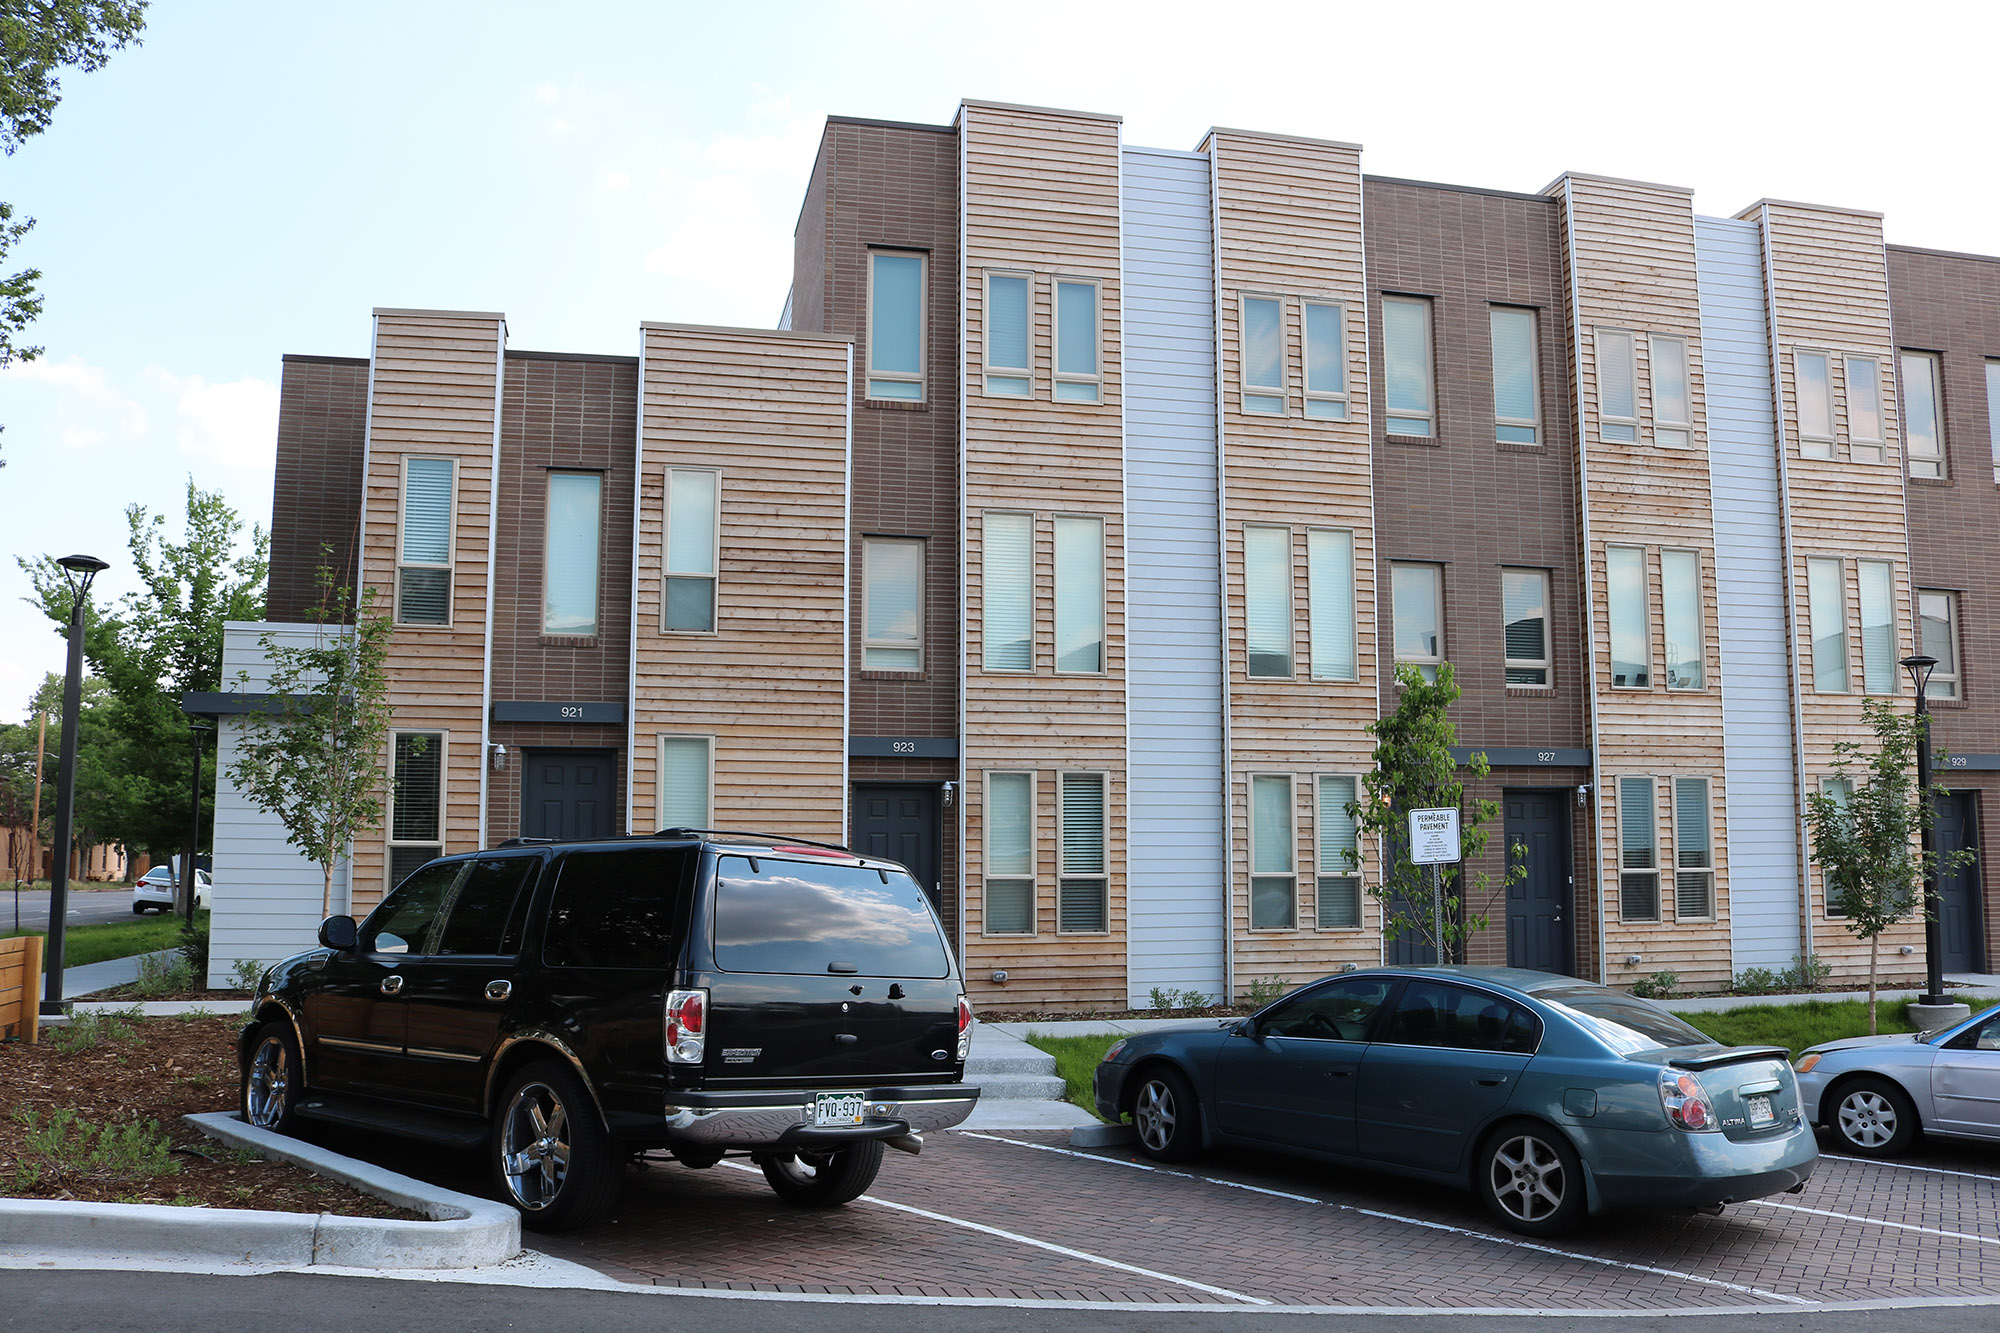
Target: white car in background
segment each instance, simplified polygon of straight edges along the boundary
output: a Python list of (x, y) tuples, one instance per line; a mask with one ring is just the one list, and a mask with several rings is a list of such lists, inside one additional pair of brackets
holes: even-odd
[[(134, 885), (133, 913), (141, 915), (151, 911), (170, 912), (176, 908), (174, 876), (170, 867), (162, 865), (151, 869)], [(210, 904), (211, 879), (207, 871), (196, 869), (195, 899), (197, 908), (207, 908)]]
[(1824, 1127), (1843, 1150), (1870, 1157), (1891, 1157), (1907, 1151), (1921, 1134), (1960, 1139), (2000, 1141), (2000, 1007), (1995, 1006), (1940, 1032), (1860, 1037), (1826, 1043), (1804, 1050), (1794, 1065), (1807, 1122)]

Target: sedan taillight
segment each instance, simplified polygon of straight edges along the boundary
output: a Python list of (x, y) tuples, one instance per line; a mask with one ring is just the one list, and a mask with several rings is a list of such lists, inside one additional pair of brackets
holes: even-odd
[(1719, 1130), (1720, 1124), (1712, 1104), (1695, 1075), (1664, 1067), (1659, 1074), (1659, 1093), (1669, 1121), (1678, 1128), (1695, 1132)]
[(956, 1059), (962, 1063), (968, 1059), (974, 1022), (973, 1014), (967, 997), (961, 993), (957, 998), (957, 1034)]
[(701, 1065), (705, 1051), (706, 1008), (708, 995), (707, 990), (672, 990), (667, 997), (665, 1016), (665, 1043), (668, 1063)]

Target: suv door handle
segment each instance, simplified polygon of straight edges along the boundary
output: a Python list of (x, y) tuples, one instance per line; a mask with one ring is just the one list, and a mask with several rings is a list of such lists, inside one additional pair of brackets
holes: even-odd
[(388, 995), (394, 995), (400, 992), (404, 984), (404, 978), (399, 975), (392, 975), (382, 980), (380, 987), (382, 993)]
[(484, 993), (487, 999), (494, 1001), (506, 1000), (511, 994), (511, 981), (503, 979), (498, 979), (487, 982)]
[(1475, 1081), (1479, 1086), (1492, 1087), (1503, 1085), (1507, 1080), (1507, 1076), (1476, 1077)]

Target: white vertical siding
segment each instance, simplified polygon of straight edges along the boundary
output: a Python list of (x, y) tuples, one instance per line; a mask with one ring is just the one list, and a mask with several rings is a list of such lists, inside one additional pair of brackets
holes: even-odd
[(1755, 222), (1696, 218), (1702, 332), (1706, 364), (1724, 707), (1732, 968), (1786, 966), (1799, 950), (1800, 876), (1785, 570), (1761, 238)]
[[(320, 868), (290, 845), (281, 821), (255, 806), (227, 780), (227, 770), (236, 758), (245, 728), (240, 715), (219, 718), (209, 986), (232, 986), (234, 963), (243, 958), (266, 964), (315, 945), (324, 879)], [(314, 625), (231, 622), (225, 626), (223, 689), (259, 693), (267, 691), (269, 664), (259, 639), (267, 634), (280, 643), (309, 645), (318, 629)], [(347, 909), (347, 863), (335, 867), (333, 911)], [(247, 672), (248, 682), (238, 682), (238, 672)]]
[(1144, 1006), (1154, 986), (1223, 993), (1227, 870), (1222, 779), (1222, 711), (1211, 221), (1208, 158), (1200, 155), (1129, 148), (1124, 154), (1124, 241), (1129, 751), (1128, 987), (1133, 1005)]

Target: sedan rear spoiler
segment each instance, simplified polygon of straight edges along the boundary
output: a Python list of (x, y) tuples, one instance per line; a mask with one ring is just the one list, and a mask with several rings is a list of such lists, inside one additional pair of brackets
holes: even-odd
[(1675, 1056), (1665, 1062), (1672, 1067), (1697, 1071), (1737, 1063), (1768, 1059), (1789, 1063), (1790, 1053), (1786, 1047), (1767, 1046), (1739, 1046), (1724, 1048), (1708, 1054)]

